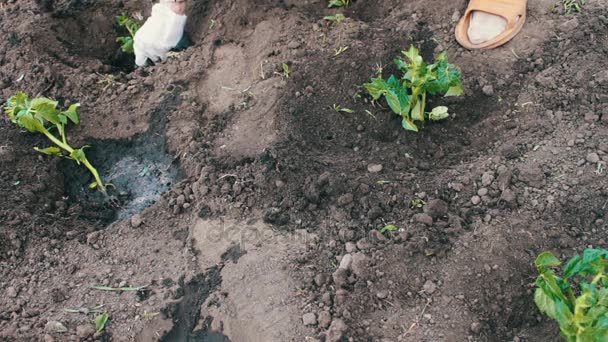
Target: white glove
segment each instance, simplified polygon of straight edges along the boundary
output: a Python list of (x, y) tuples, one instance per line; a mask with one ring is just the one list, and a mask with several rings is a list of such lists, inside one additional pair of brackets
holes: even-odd
[(179, 15), (174, 12), (168, 7), (162, 4), (157, 4), (153, 6), (151, 15), (140, 29), (136, 33), (134, 39), (134, 51), (136, 58), (136, 64), (139, 66), (144, 66), (148, 58), (154, 62), (166, 60), (167, 53), (178, 44), (183, 35), (187, 17), (186, 15)]

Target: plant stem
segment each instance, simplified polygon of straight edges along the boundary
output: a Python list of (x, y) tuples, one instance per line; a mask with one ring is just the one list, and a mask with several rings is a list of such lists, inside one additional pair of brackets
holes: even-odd
[[(85, 157), (82, 161), (84, 165), (93, 175), (97, 184), (98, 189), (105, 195), (107, 194), (104, 184), (101, 179), (99, 175), (97, 170), (93, 167)], [(70, 145), (61, 141), (52, 134), (45, 128), (42, 133), (47, 136), (50, 140), (58, 146), (66, 151), (71, 154), (74, 150)]]

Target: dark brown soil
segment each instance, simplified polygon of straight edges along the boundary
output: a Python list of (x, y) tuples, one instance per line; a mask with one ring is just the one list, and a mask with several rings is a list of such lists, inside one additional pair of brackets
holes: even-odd
[[(71, 189), (83, 189), (90, 179), (70, 169), (79, 166), (36, 154), (32, 147), (48, 144), (43, 138), (20, 131), (3, 115), (0, 124), (0, 340), (13, 341), (228, 341), (558, 341), (558, 326), (540, 314), (533, 303), (534, 257), (548, 249), (566, 258), (590, 246), (606, 248), (608, 121), (608, 9), (600, 3), (588, 3), (581, 14), (565, 15), (549, 0), (529, 2), (527, 25), (510, 43), (494, 50), (469, 52), (458, 46), (451, 32), (466, 2), (358, 0), (344, 10), (326, 9), (326, 1), (210, 0), (191, 4), (188, 28), (195, 45), (164, 63), (135, 71), (129, 57), (119, 54), (115, 37), (123, 33), (113, 20), (121, 12), (149, 14), (151, 1), (87, 1), (15, 1), (9, 0), (0, 11), (0, 94), (4, 100), (19, 90), (56, 99), (63, 105), (81, 102), (81, 125), (68, 129), (73, 145), (93, 144), (92, 160), (107, 169), (137, 146), (149, 146), (139, 159), (154, 155), (181, 169), (163, 194), (136, 216), (118, 222), (94, 194), (78, 198)], [(411, 44), (419, 46), (427, 60), (443, 50), (462, 69), (466, 95), (457, 99), (431, 98), (432, 105), (449, 105), (452, 118), (427, 125), (420, 133), (406, 132), (384, 103), (372, 104), (361, 86), (382, 67), (384, 76), (397, 72), (390, 61)], [(101, 304), (111, 318), (103, 332), (94, 332), (95, 307)], [(146, 287), (140, 291), (99, 291), (90, 285)], [(340, 25), (320, 18), (340, 11), (349, 18)], [(389, 223), (400, 229), (383, 235), (378, 231)], [(282, 75), (282, 63), (290, 64), (290, 78)], [(350, 108), (354, 113), (335, 112), (334, 105)], [(370, 172), (369, 165), (382, 165), (381, 172)], [(412, 200), (423, 200), (424, 207), (412, 206)], [(349, 47), (336, 57), (337, 48)]]

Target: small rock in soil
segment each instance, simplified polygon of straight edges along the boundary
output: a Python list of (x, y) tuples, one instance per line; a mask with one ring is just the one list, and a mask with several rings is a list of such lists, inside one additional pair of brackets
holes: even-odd
[(13, 298), (17, 297), (18, 293), (18, 292), (14, 287), (10, 286), (11, 287), (8, 287), (6, 291), (6, 295), (11, 298)]
[(306, 326), (311, 325), (315, 325), (317, 324), (317, 320), (315, 314), (313, 313), (307, 313), (302, 316), (303, 324)]
[(371, 208), (370, 209), (367, 215), (370, 220), (373, 220), (381, 216), (383, 212), (383, 211), (379, 206), (375, 206)]
[(84, 340), (95, 334), (95, 328), (91, 325), (80, 325), (76, 327), (76, 333), (78, 337)]
[(418, 213), (420, 214), (415, 214), (414, 217), (413, 216), (415, 222), (422, 223), (426, 225), (431, 226), (433, 223), (433, 219), (430, 215), (423, 213)]
[(448, 215), (448, 205), (445, 201), (438, 199), (434, 199), (436, 200), (431, 200), (426, 204), (423, 211), (434, 219), (442, 218)]
[(389, 293), (388, 292), (387, 290), (381, 290), (376, 293), (376, 297), (380, 299), (385, 299), (387, 298)]
[(63, 324), (57, 321), (48, 321), (45, 326), (45, 331), (51, 333), (60, 333), (67, 332), (68, 330)]
[(351, 268), (352, 262), (352, 255), (348, 254), (345, 254), (342, 258), (340, 262), (339, 268), (342, 269), (348, 270)]
[(369, 164), (367, 168), (370, 173), (378, 173), (382, 171), (383, 169), (383, 165), (379, 164)]
[(508, 144), (501, 149), (501, 153), (505, 159), (515, 159), (519, 157), (520, 156), (518, 148), (514, 145)]
[(264, 211), (263, 217), (263, 221), (267, 223), (279, 225), (283, 225), (288, 223), (289, 221), (289, 217), (287, 214), (283, 213), (281, 209), (276, 207), (270, 207)]
[(96, 244), (98, 242), (100, 234), (100, 232), (96, 231), (95, 232), (89, 233), (87, 236), (87, 244), (92, 245)]
[(534, 188), (542, 188), (545, 184), (545, 176), (542, 170), (538, 164), (532, 164), (528, 165), (524, 165), (519, 167), (519, 180)]
[(588, 153), (586, 157), (587, 162), (592, 163), (596, 163), (600, 161), (599, 155), (596, 153)]
[(486, 172), (482, 175), (481, 180), (483, 186), (490, 186), (494, 179), (494, 175), (493, 172)]
[(510, 189), (505, 189), (501, 194), (500, 200), (504, 202), (507, 206), (508, 207), (512, 208), (516, 207), (517, 203), (517, 199), (516, 195), (514, 191)]
[(357, 251), (357, 248), (355, 243), (351, 242), (347, 242), (345, 245), (345, 249), (347, 253), (352, 253)]
[(345, 194), (339, 197), (337, 201), (337, 202), (339, 206), (345, 206), (353, 202), (353, 194), (352, 194), (348, 193), (350, 194)]
[(339, 268), (332, 275), (332, 276), (334, 283), (337, 287), (341, 287), (347, 284), (348, 277), (348, 273), (347, 270)]
[(470, 329), (472, 333), (479, 334), (481, 332), (482, 324), (479, 322), (473, 322), (471, 325)]
[(352, 258), (351, 270), (356, 276), (360, 278), (364, 278), (368, 276), (370, 271), (369, 264), (369, 259), (364, 253), (358, 252), (353, 255)]
[(139, 214), (135, 214), (137, 215), (132, 216), (131, 221), (131, 226), (134, 228), (138, 228), (143, 222), (142, 218)]
[(320, 327), (325, 329), (328, 328), (331, 323), (331, 316), (330, 312), (326, 311), (321, 311), (319, 314), (318, 319), (318, 323)]
[(477, 195), (473, 196), (472, 195), (471, 202), (474, 205), (478, 205), (481, 201), (481, 197)]
[(494, 94), (494, 90), (492, 85), (487, 85), (482, 88), (482, 92), (487, 96), (492, 96)]
[(342, 340), (343, 334), (347, 331), (347, 327), (343, 320), (337, 318), (332, 321), (332, 322), (326, 334), (326, 341), (329, 342), (339, 342)]
[(573, 32), (579, 25), (577, 18), (573, 18), (559, 25), (559, 29), (564, 32)]
[(429, 294), (433, 294), (436, 290), (436, 286), (431, 280), (427, 280), (423, 286), (423, 291)]
[(320, 287), (321, 286), (326, 283), (326, 278), (325, 274), (321, 274), (321, 273), (316, 275), (314, 280), (316, 285)]

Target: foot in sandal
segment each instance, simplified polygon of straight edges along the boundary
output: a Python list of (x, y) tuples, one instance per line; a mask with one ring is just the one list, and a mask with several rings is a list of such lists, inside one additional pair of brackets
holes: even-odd
[(496, 47), (506, 43), (520, 31), (525, 21), (526, 13), (526, 4), (527, 0), (471, 0), (465, 13), (456, 27), (456, 38), (461, 45), (469, 49), (487, 49)]

